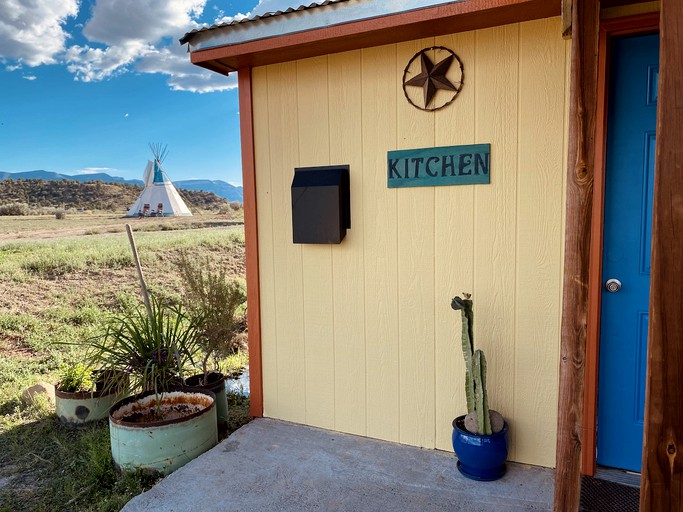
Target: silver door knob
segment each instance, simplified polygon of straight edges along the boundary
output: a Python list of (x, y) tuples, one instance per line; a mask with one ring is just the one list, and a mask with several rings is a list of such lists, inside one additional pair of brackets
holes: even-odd
[(617, 279), (612, 278), (612, 279), (607, 280), (605, 284), (605, 287), (608, 292), (614, 293), (618, 292), (621, 288), (622, 287), (622, 283)]

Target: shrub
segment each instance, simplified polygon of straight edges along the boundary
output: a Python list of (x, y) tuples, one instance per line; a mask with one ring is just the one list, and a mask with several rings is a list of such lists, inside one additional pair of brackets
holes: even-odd
[(212, 269), (210, 260), (191, 260), (187, 253), (181, 253), (178, 263), (179, 273), (183, 283), (185, 304), (190, 317), (197, 330), (197, 342), (204, 355), (202, 362), (202, 370), (206, 376), (208, 360), (213, 357), (215, 365), (218, 366), (218, 359), (236, 352), (240, 347), (242, 342), (237, 336), (244, 328), (244, 305), (246, 301), (246, 289), (243, 281), (229, 278), (224, 268)]
[(0, 205), (0, 216), (26, 216), (30, 213), (28, 205), (24, 203), (7, 203), (9, 204)]
[(238, 201), (234, 201), (230, 202), (230, 208), (235, 211), (239, 211), (242, 207), (242, 204)]
[(62, 210), (60, 210), (55, 212), (55, 218), (58, 220), (62, 220), (66, 218), (66, 212)]

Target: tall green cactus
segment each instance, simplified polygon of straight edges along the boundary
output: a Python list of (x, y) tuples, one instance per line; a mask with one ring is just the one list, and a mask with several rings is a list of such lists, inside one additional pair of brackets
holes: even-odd
[(468, 413), (476, 412), (479, 434), (491, 435), (492, 433), (486, 386), (486, 358), (481, 350), (474, 351), (473, 328), (473, 304), (470, 294), (463, 293), (464, 299), (457, 296), (453, 299), (451, 305), (453, 309), (461, 311), (462, 323), (462, 332), (461, 337), (463, 354), (466, 368), (466, 378), (465, 387)]

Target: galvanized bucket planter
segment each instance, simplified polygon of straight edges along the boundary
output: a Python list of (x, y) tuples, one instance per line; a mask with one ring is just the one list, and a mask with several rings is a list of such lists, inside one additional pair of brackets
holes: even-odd
[(206, 389), (214, 393), (216, 397), (216, 409), (217, 421), (219, 430), (227, 428), (228, 416), (229, 415), (226, 391), (226, 376), (219, 372), (210, 372), (208, 375), (208, 382), (206, 385), (202, 384), (204, 375), (200, 374), (194, 375), (186, 379), (186, 385)]
[(55, 409), (60, 422), (70, 426), (82, 426), (90, 422), (106, 418), (112, 405), (122, 398), (126, 394), (112, 391), (76, 392), (64, 392), (59, 389), (60, 382), (55, 385)]
[[(144, 472), (167, 475), (199, 455), (216, 445), (218, 441), (215, 396), (211, 391), (197, 388), (182, 388), (158, 396), (151, 392), (146, 392), (120, 401), (112, 407), (109, 416), (111, 446), (114, 463), (119, 471), (128, 472), (140, 470)], [(158, 405), (160, 407), (161, 420), (154, 414)]]

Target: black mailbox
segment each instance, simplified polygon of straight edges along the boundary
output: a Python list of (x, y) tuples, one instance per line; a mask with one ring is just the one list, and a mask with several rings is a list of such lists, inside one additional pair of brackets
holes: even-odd
[(350, 228), (350, 208), (349, 165), (344, 165), (335, 166), (296, 168), (291, 187), (292, 205), (293, 242), (311, 244), (339, 244), (345, 236), (346, 230)]

